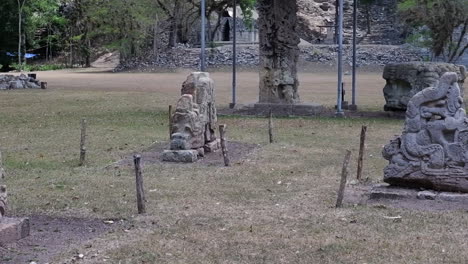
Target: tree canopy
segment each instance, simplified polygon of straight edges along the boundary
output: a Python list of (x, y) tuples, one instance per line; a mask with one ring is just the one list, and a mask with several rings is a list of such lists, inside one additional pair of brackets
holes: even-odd
[[(48, 60), (61, 57), (63, 62), (72, 65), (76, 64), (89, 65), (93, 50), (106, 48), (119, 51), (123, 60), (136, 56), (146, 55), (148, 49), (156, 52), (162, 39), (165, 33), (169, 38), (166, 47), (172, 47), (178, 42), (184, 43), (188, 41), (188, 35), (190, 30), (197, 26), (195, 22), (200, 19), (200, 0), (19, 0), (24, 6), (19, 14), (18, 0), (1, 0), (0, 5), (0, 35), (5, 37), (0, 38), (0, 64), (6, 65), (11, 63), (19, 53), (23, 54), (29, 52), (40, 54), (41, 58)], [(233, 0), (206, 0), (206, 15), (209, 19), (214, 14), (220, 14), (233, 5)], [(238, 0), (238, 4), (243, 11), (245, 17), (249, 19), (252, 15), (256, 0)], [(211, 33), (215, 28), (208, 29)]]
[(428, 34), (428, 38), (421, 37), (429, 46), (436, 57), (443, 56), (447, 62), (455, 62), (468, 48), (467, 38), (468, 20), (468, 0), (403, 0), (399, 5), (399, 12), (405, 23), (417, 29), (427, 29)]

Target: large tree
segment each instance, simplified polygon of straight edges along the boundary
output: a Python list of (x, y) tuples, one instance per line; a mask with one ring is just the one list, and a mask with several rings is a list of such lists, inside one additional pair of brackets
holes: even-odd
[(426, 27), (429, 31), (429, 45), (435, 57), (443, 56), (447, 62), (455, 62), (468, 48), (468, 42), (466, 39), (468, 35), (468, 0), (403, 0), (399, 5), (399, 11), (404, 21), (409, 25), (416, 28)]

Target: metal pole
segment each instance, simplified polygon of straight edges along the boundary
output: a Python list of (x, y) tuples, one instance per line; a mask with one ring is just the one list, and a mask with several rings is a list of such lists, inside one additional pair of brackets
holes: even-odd
[(337, 109), (336, 116), (344, 116), (344, 113), (342, 109), (342, 81), (343, 75), (342, 71), (343, 65), (342, 66), (343, 46), (343, 0), (339, 0), (339, 4), (338, 25), (338, 74), (337, 95)]
[(353, 43), (352, 74), (352, 103), (350, 109), (355, 110), (357, 110), (356, 101), (356, 60), (357, 38), (357, 0), (354, 0), (353, 7)]
[(233, 25), (232, 29), (233, 33), (233, 46), (232, 71), (232, 103), (230, 104), (230, 108), (234, 108), (236, 103), (236, 65), (237, 61), (236, 54), (236, 42), (237, 38), (236, 34), (237, 30), (237, 25), (236, 21), (237, 15), (237, 1), (233, 0)]
[(201, 66), (200, 68), (201, 72), (205, 72), (206, 69), (205, 64), (205, 50), (206, 42), (205, 44), (206, 38), (205, 40), (206, 26), (206, 13), (205, 15), (206, 4), (205, 0), (201, 0), (201, 55), (200, 53)]

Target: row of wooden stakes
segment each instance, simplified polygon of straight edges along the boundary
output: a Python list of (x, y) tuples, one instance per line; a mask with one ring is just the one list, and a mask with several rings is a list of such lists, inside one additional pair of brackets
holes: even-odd
[[(146, 212), (145, 205), (145, 197), (144, 193), (142, 172), (141, 165), (141, 155), (134, 155), (134, 160), (136, 183), (138, 213), (142, 214)], [(349, 165), (351, 155), (351, 151), (347, 149), (342, 168), (341, 178), (336, 205), (336, 208), (341, 207), (343, 202), (345, 188), (349, 171), (348, 167)], [(357, 180), (361, 182), (363, 165), (363, 160), (365, 149), (365, 143), (367, 130), (367, 126), (362, 126), (360, 138), (360, 144), (357, 168)], [(86, 129), (87, 123), (86, 119), (82, 119), (81, 122), (80, 158), (79, 162), (79, 166), (84, 165), (86, 156), (86, 149), (85, 145), (86, 137)], [(227, 126), (224, 124), (219, 126), (221, 146), (225, 166), (230, 166), (230, 161), (226, 144), (226, 132)], [(269, 142), (274, 143), (273, 134), (273, 130), (272, 111), (269, 112), (268, 126)], [(169, 139), (171, 136), (171, 126), (172, 106), (169, 106)]]

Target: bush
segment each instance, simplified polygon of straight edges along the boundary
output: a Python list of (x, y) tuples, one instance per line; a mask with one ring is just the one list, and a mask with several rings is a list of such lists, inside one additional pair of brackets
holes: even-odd
[(19, 64), (15, 63), (10, 66), (16, 70), (20, 70), (21, 69), (24, 71), (44, 71), (57, 70), (65, 68), (65, 66), (57, 64), (38, 64), (34, 65), (24, 64), (20, 66)]

